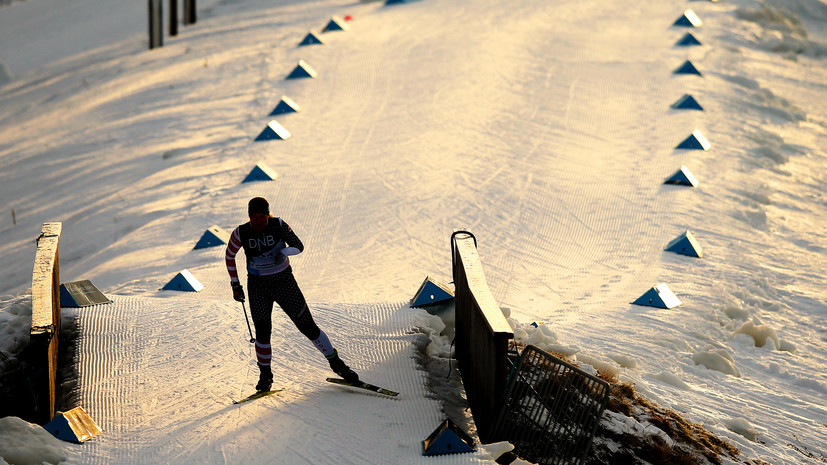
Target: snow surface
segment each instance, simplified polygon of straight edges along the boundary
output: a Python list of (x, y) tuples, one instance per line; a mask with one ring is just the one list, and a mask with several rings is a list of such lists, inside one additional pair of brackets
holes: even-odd
[(17, 417), (5, 417), (0, 419), (0, 433), (2, 433), (2, 441), (0, 441), (0, 464), (24, 464), (55, 463), (66, 460), (62, 442), (53, 436), (40, 426), (31, 424)]
[[(632, 381), (643, 394), (736, 443), (745, 456), (773, 463), (821, 463), (827, 442), (827, 282), (825, 151), (827, 144), (827, 5), (823, 0), (710, 2), (589, 0), (567, 1), (425, 0), (392, 7), (376, 2), (255, 0), (200, 2), (199, 22), (154, 51), (146, 50), (144, 7), (132, 2), (28, 0), (0, 8), (0, 57), (13, 79), (0, 87), (0, 294), (19, 294), (30, 285), (35, 239), (44, 221), (62, 221), (61, 280), (92, 279), (115, 303), (80, 311), (80, 401), (105, 430), (89, 444), (63, 446), (68, 463), (235, 463), (244, 459), (306, 463), (344, 457), (354, 463), (420, 463), (419, 444), (443, 418), (441, 396), (413, 360), (437, 321), (405, 305), (426, 275), (450, 282), (449, 234), (457, 227), (475, 232), (488, 283), (521, 339)], [(221, 248), (191, 250), (204, 231), (214, 224), (229, 230), (245, 220), (246, 199), (263, 194), (304, 240), (307, 250), (293, 259), (295, 273), (316, 317), (349, 362), (368, 379), (405, 392), (398, 402), (353, 394), (324, 383), (325, 364), (285, 319), (274, 318), (277, 381), (288, 386), (285, 393), (241, 407), (226, 404), (253, 386), (256, 374), (242, 313), (231, 297)], [(297, 102), (303, 111), (274, 118), (294, 135), (287, 141), (253, 142), (283, 94)], [(684, 304), (669, 310), (629, 305), (643, 293), (663, 281)], [(669, 26), (690, 5), (704, 22), (694, 33), (704, 46), (687, 48), (673, 46), (686, 30)], [(352, 15), (349, 32), (322, 33), (326, 46), (296, 47), (309, 30), (319, 31), (333, 15)], [(690, 229), (705, 250), (703, 260), (663, 252), (670, 239)], [(184, 268), (206, 285), (195, 295), (157, 290)], [(696, 189), (662, 185), (663, 180), (684, 164), (700, 182)], [(239, 183), (260, 160), (280, 174), (274, 182)], [(698, 129), (712, 145), (709, 151), (675, 150), (675, 145)], [(320, 74), (313, 80), (283, 80), (301, 58)], [(427, 460), (431, 463), (491, 463), (489, 452)], [(20, 313), (26, 304), (24, 295), (0, 301), (4, 323)], [(669, 106), (687, 92), (707, 111), (679, 111)], [(689, 57), (704, 77), (670, 74)], [(11, 352), (15, 337), (3, 329), (0, 350)], [(445, 354), (445, 337), (436, 340), (425, 354)], [(13, 441), (3, 429), (0, 444)]]

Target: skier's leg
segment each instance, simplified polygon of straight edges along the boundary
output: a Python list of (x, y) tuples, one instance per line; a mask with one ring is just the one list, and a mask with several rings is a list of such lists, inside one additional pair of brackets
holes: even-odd
[[(314, 321), (311, 314), (304, 297), (294, 277), (290, 268), (275, 275), (279, 280), (274, 286), (275, 293), (273, 297), (276, 302), (294, 323), (299, 331), (312, 341), (319, 339), (323, 333)], [(315, 344), (325, 356), (333, 351), (326, 334), (321, 342), (322, 346)]]
[(273, 378), (270, 365), (271, 359), (271, 348), (270, 341), (272, 326), (271, 316), (273, 304), (272, 291), (272, 280), (265, 276), (248, 276), (248, 287), (250, 302), (250, 309), (256, 333), (255, 352), (256, 350), (257, 365), (260, 371), (260, 377), (255, 389), (260, 390), (269, 390)]
[(337, 351), (332, 345), (326, 333), (320, 329), (313, 319), (304, 297), (292, 273), (292, 268), (277, 274), (279, 282), (275, 287), (276, 291), (274, 297), (276, 302), (291, 319), (302, 334), (312, 341), (315, 347), (325, 356), (334, 372), (351, 382), (358, 382), (358, 375), (345, 364), (340, 358)]

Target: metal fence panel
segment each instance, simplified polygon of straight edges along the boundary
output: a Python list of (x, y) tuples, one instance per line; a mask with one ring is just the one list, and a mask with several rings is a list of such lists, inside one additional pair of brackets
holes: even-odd
[(609, 384), (533, 346), (527, 346), (515, 366), (506, 387), (504, 401), (494, 428), (495, 434), (514, 444), (516, 454), (526, 460), (542, 465), (573, 464), (584, 464), (602, 414), (608, 402), (609, 394)]

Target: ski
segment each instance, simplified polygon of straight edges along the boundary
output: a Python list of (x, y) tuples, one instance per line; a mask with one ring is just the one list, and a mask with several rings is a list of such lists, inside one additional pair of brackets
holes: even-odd
[(356, 388), (365, 390), (386, 396), (391, 397), (395, 397), (400, 394), (397, 392), (393, 391), (370, 384), (361, 381), (357, 383), (352, 383), (348, 382), (343, 379), (339, 378), (326, 378), (326, 381), (342, 386)]
[(239, 400), (234, 400), (232, 404), (238, 404), (246, 402), (264, 397), (280, 392), (284, 391), (283, 387), (282, 389), (271, 390), (265, 391), (259, 391), (243, 399)]

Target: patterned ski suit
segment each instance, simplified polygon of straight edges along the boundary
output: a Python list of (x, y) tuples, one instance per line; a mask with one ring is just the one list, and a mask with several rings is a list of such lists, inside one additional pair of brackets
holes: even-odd
[(304, 250), (304, 245), (286, 222), (279, 218), (270, 217), (264, 230), (260, 233), (255, 231), (250, 222), (238, 226), (233, 232), (226, 249), (226, 265), (232, 281), (239, 282), (235, 258), (239, 250), (243, 247), (246, 259), (247, 281), (251, 315), (255, 326), (257, 360), (260, 365), (269, 365), (271, 357), (270, 340), (272, 325), (271, 318), (274, 301), (288, 315), (299, 330), (326, 356), (333, 354), (333, 349), (327, 337), (314, 322), (304, 297), (294, 277), (287, 254), (295, 254)]

